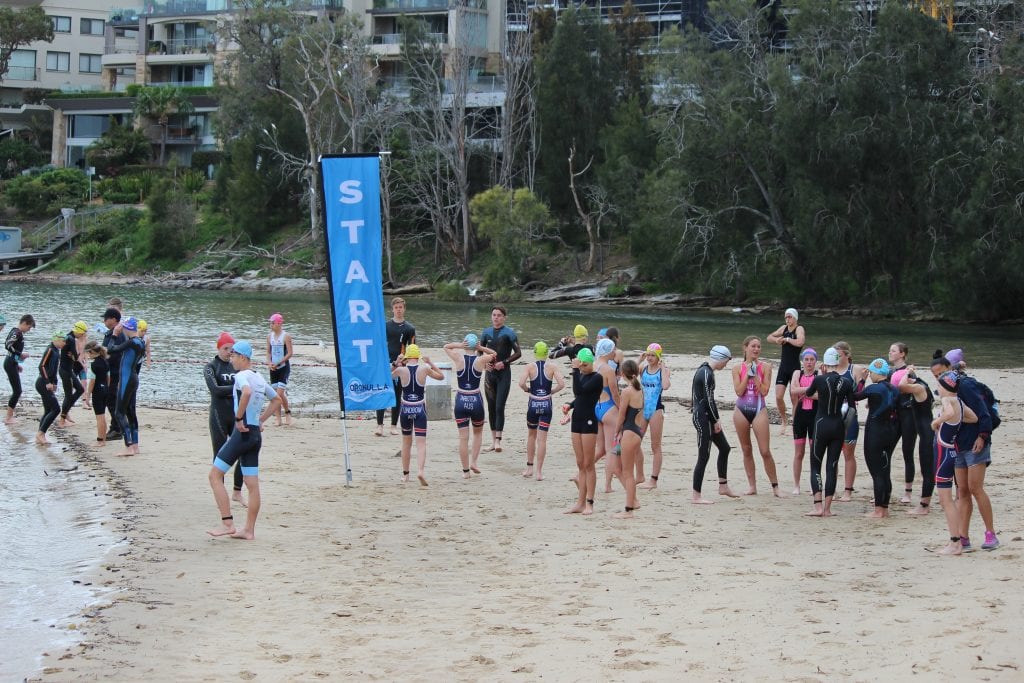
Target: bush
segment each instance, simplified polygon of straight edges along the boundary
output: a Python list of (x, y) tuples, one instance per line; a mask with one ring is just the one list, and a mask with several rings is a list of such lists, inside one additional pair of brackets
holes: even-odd
[(47, 161), (49, 155), (45, 153), (32, 144), (19, 138), (8, 138), (0, 142), (0, 178), (10, 178), (18, 175), (22, 170), (43, 164)]
[(467, 289), (456, 280), (449, 280), (451, 281), (439, 283), (435, 286), (434, 291), (435, 296), (438, 300), (447, 301), (466, 301), (470, 299)]
[(84, 172), (69, 167), (47, 171), (35, 176), (20, 176), (9, 181), (6, 186), (7, 201), (21, 212), (32, 217), (40, 217), (58, 214), (65, 207), (77, 208), (83, 205), (88, 191), (88, 179)]
[(625, 285), (617, 283), (613, 283), (608, 285), (606, 289), (606, 296), (611, 297), (618, 297), (626, 295), (626, 289)]
[(139, 195), (131, 192), (110, 191), (103, 194), (103, 199), (106, 203), (115, 204), (134, 204), (139, 202)]
[(206, 173), (208, 166), (218, 166), (221, 162), (224, 154), (220, 151), (212, 150), (210, 151), (197, 151), (192, 154), (190, 166), (193, 169)]
[(94, 264), (105, 256), (107, 252), (103, 245), (96, 242), (89, 242), (82, 245), (77, 251), (75, 258), (81, 262), (89, 264)]
[(86, 151), (87, 165), (96, 167), (100, 175), (114, 175), (122, 172), (125, 167), (146, 162), (152, 155), (152, 145), (144, 133), (127, 126), (121, 126), (115, 122), (110, 129), (88, 147)]
[(201, 191), (205, 185), (206, 179), (205, 174), (198, 171), (189, 170), (182, 173), (180, 180), (182, 188), (189, 193), (194, 195)]

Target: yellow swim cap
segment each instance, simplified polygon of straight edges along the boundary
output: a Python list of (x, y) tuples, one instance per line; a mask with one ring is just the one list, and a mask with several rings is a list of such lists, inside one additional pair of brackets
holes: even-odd
[(534, 354), (537, 359), (545, 359), (548, 354), (548, 348), (547, 344), (543, 341), (538, 341), (534, 347)]
[(72, 331), (76, 334), (83, 334), (87, 332), (88, 328), (87, 324), (83, 321), (78, 321), (73, 324)]
[(138, 331), (140, 332), (144, 332), (148, 329), (148, 325), (146, 321), (141, 319), (138, 322)]
[(411, 344), (406, 347), (404, 354), (405, 358), (413, 358), (418, 359), (421, 355), (419, 347), (415, 344)]
[(573, 336), (577, 338), (581, 338), (588, 337), (588, 329), (581, 324), (577, 324), (573, 331)]

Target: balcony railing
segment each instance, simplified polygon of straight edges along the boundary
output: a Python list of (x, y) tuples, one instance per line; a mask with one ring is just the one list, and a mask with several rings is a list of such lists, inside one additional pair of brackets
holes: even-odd
[(7, 73), (4, 77), (4, 80), (33, 81), (39, 81), (40, 69), (36, 67), (16, 66), (10, 66)]
[(192, 54), (213, 52), (215, 49), (215, 43), (216, 39), (212, 36), (208, 36), (204, 38), (191, 38), (171, 39), (164, 41), (167, 50), (167, 54)]
[[(373, 5), (373, 9), (378, 10), (443, 10), (463, 4), (460, 0), (374, 0)], [(474, 9), (486, 9), (486, 0), (466, 0), (465, 6)]]
[[(113, 8), (108, 15), (108, 21), (114, 25), (130, 25), (138, 23), (138, 17), (163, 17), (228, 12), (244, 8), (244, 4), (236, 0), (152, 0), (143, 7), (129, 8)], [(286, 4), (290, 9), (301, 10), (343, 9), (343, 0), (291, 0)]]
[[(403, 34), (398, 33), (392, 34), (377, 34), (372, 37), (372, 43), (376, 45), (398, 45), (402, 43)], [(448, 33), (431, 33), (426, 36), (427, 41), (439, 44), (447, 44), (448, 40)]]
[(212, 83), (209, 83), (201, 79), (199, 80), (156, 81), (146, 84), (153, 87), (212, 87)]

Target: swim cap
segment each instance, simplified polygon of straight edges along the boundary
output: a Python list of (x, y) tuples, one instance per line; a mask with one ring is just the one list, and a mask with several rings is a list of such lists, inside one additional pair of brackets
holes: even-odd
[(283, 316), (279, 313), (274, 313), (269, 317), (268, 321), (275, 324), (279, 324), (284, 322)]
[(718, 361), (729, 360), (733, 357), (730, 351), (725, 345), (714, 345), (709, 353), (709, 357), (713, 360)]
[(827, 366), (838, 366), (839, 362), (839, 351), (833, 347), (830, 347), (824, 352), (822, 360), (823, 364)]
[(236, 354), (244, 356), (251, 359), (253, 351), (251, 344), (246, 341), (236, 341), (232, 347), (232, 352)]
[(604, 356), (612, 353), (615, 349), (615, 343), (610, 339), (606, 338), (600, 340), (596, 345), (595, 352), (597, 356)]
[(957, 348), (951, 350), (945, 354), (945, 358), (948, 360), (951, 365), (955, 366), (962, 362), (963, 362), (963, 353), (962, 349)]
[(589, 349), (585, 348), (580, 350), (577, 354), (576, 358), (582, 363), (592, 363), (594, 360), (594, 353)]
[(600, 328), (597, 333), (597, 337), (607, 337), (607, 332), (608, 328)]
[(938, 379), (940, 385), (948, 391), (955, 393), (958, 389), (959, 377), (956, 372), (948, 371), (942, 374)]
[(405, 358), (412, 358), (416, 359), (420, 358), (421, 353), (419, 347), (415, 344), (409, 344), (406, 348), (404, 354)]
[(216, 348), (220, 349), (222, 347), (226, 345), (232, 345), (235, 343), (235, 339), (227, 332), (222, 332), (218, 338), (216, 344)]
[(145, 320), (141, 319), (139, 320), (138, 321), (138, 330), (141, 332), (145, 332), (148, 328), (148, 324)]
[(542, 359), (546, 358), (549, 350), (547, 344), (543, 341), (538, 341), (534, 347), (534, 354), (537, 359)]
[(875, 358), (868, 366), (869, 371), (875, 374), (887, 376), (891, 370), (889, 364), (884, 358)]
[(792, 315), (795, 320), (799, 319), (798, 311), (794, 308), (790, 307), (785, 310), (784, 317)]
[(131, 331), (136, 331), (138, 326), (137, 320), (133, 317), (129, 317), (125, 320), (121, 322), (123, 329)]
[(810, 347), (806, 347), (801, 354), (801, 359), (809, 355), (813, 357), (816, 361), (818, 357), (816, 350)]
[(656, 343), (652, 343), (647, 346), (646, 353), (652, 353), (660, 359), (662, 355), (663, 350), (660, 344)]
[(88, 325), (83, 321), (78, 321), (73, 324), (72, 331), (77, 334), (85, 334), (88, 330)]
[(465, 344), (468, 349), (474, 349), (478, 346), (479, 342), (478, 336), (472, 333), (470, 333), (465, 336), (464, 341)]
[(582, 338), (588, 336), (588, 329), (581, 324), (577, 324), (573, 331), (573, 336), (577, 338)]
[(52, 338), (54, 340), (64, 340), (68, 334), (62, 330), (58, 330), (53, 333)]

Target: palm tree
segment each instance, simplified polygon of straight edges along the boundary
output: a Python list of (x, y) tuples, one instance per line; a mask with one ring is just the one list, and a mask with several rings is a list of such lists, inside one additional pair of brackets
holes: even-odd
[(161, 126), (160, 153), (159, 164), (164, 166), (169, 116), (174, 113), (185, 114), (190, 114), (194, 111), (194, 107), (188, 97), (180, 88), (166, 87), (143, 87), (137, 93), (133, 112), (139, 121), (145, 118), (156, 121)]

